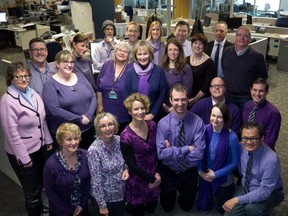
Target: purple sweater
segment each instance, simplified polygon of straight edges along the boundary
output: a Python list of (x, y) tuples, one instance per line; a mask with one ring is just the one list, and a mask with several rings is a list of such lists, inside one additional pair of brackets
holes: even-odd
[[(122, 74), (121, 77), (114, 82), (115, 70), (114, 66), (114, 62), (113, 60), (109, 60), (103, 64), (101, 71), (98, 77), (97, 85), (98, 91), (102, 93), (104, 111), (109, 112), (116, 116), (119, 123), (123, 123), (131, 121), (130, 120), (129, 114), (123, 104), (124, 98), (125, 100), (123, 93), (124, 84), (126, 79), (127, 71), (131, 68), (133, 64), (127, 64), (125, 69)], [(111, 99), (109, 98), (109, 94), (112, 89), (117, 93), (117, 99)]]
[(79, 205), (83, 208), (87, 207), (90, 190), (90, 176), (89, 172), (87, 154), (86, 150), (80, 149), (81, 157), (80, 161), (81, 165), (78, 170), (67, 170), (59, 161), (55, 153), (48, 159), (45, 165), (43, 176), (45, 192), (49, 201), (49, 207), (54, 214), (60, 216), (71, 216), (75, 210), (75, 206), (70, 205), (71, 196), (73, 189), (73, 182), (77, 174), (81, 180), (81, 200)]
[(20, 97), (19, 93), (12, 88), (13, 87), (8, 87), (7, 91), (2, 97), (0, 103), (0, 111), (1, 123), (4, 135), (4, 143), (5, 151), (10, 154), (15, 155), (16, 159), (20, 161), (23, 164), (28, 164), (31, 160), (29, 154), (33, 153), (37, 151), (45, 144), (50, 144), (53, 142), (48, 129), (45, 118), (45, 111), (43, 102), (39, 95), (31, 88), (32, 95), (32, 99), (35, 107), (34, 110), (29, 103), (22, 97)]
[[(56, 134), (56, 131), (61, 124), (65, 122), (75, 123), (80, 127), (81, 131), (83, 131), (92, 127), (94, 119), (94, 115), (96, 108), (96, 97), (93, 89), (90, 84), (84, 76), (77, 74), (78, 82), (73, 86), (67, 86), (60, 83), (53, 78), (50, 79), (45, 82), (43, 92), (43, 100), (51, 118), (51, 132)], [(82, 115), (85, 115), (91, 122), (87, 125), (82, 125)]]

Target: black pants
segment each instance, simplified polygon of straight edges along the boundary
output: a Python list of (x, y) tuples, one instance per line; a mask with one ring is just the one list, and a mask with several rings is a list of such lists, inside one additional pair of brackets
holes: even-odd
[(25, 205), (29, 216), (39, 216), (42, 214), (43, 208), (41, 197), (41, 193), (43, 186), (43, 179), (42, 179), (44, 164), (44, 157), (42, 149), (41, 149), (36, 152), (29, 155), (33, 163), (31, 167), (26, 168), (25, 169), (23, 165), (19, 165), (17, 160), (15, 156), (7, 153), (10, 163), (18, 178), (22, 186), (25, 198)]
[(177, 197), (177, 192), (179, 193), (178, 202), (181, 209), (185, 211), (190, 211), (194, 205), (195, 199), (196, 194), (198, 189), (198, 174), (197, 167), (193, 167), (187, 170), (183, 173), (178, 173), (172, 170), (165, 166), (163, 166), (161, 172), (161, 180), (162, 180), (161, 184), (160, 203), (162, 207), (165, 212), (170, 212), (174, 209)]
[(156, 207), (157, 207), (158, 201), (151, 201), (146, 204), (134, 206), (132, 204), (128, 203), (126, 204), (125, 208), (127, 212), (133, 216), (144, 216), (146, 212), (151, 214), (152, 213), (155, 211)]
[[(122, 216), (124, 215), (125, 207), (125, 201), (123, 200), (124, 201), (114, 202), (106, 202), (107, 208), (108, 208), (109, 216)], [(102, 216), (102, 214), (100, 214), (100, 210), (98, 205), (94, 197), (91, 197), (91, 199), (93, 210), (93, 216)]]

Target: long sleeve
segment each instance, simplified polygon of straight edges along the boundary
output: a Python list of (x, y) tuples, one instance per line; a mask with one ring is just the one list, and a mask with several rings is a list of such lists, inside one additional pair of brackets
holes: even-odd
[(152, 175), (147, 172), (143, 169), (138, 166), (137, 166), (134, 154), (132, 147), (126, 144), (121, 142), (120, 145), (122, 154), (127, 165), (128, 165), (129, 171), (134, 173), (143, 179), (150, 183), (151, 183), (155, 182), (156, 178)]
[(281, 124), (281, 116), (280, 112), (271, 112), (269, 116), (268, 118), (267, 116), (268, 121), (266, 125), (265, 132), (264, 143), (268, 145), (271, 149), (275, 149), (275, 146), (279, 135)]

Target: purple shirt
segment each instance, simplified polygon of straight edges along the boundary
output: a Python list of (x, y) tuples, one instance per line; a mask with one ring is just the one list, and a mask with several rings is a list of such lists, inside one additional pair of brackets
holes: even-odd
[[(262, 103), (257, 105), (255, 115), (254, 121), (263, 125), (265, 131), (264, 142), (267, 145), (272, 149), (275, 150), (275, 148), (276, 142), (278, 138), (281, 125), (281, 115), (279, 111), (273, 104), (266, 100)], [(253, 100), (252, 100), (245, 103), (243, 108), (242, 115), (242, 120), (243, 122), (247, 122), (250, 113), (254, 106), (254, 104)]]
[(185, 64), (184, 70), (177, 74), (175, 73), (175, 69), (168, 70), (164, 70), (167, 84), (168, 88), (167, 92), (169, 98), (169, 94), (170, 90), (174, 85), (179, 83), (183, 85), (187, 88), (189, 97), (192, 91), (193, 81), (193, 76), (191, 67), (187, 64)]
[[(110, 61), (105, 62), (98, 77), (97, 85), (98, 91), (102, 93), (103, 103), (103, 107), (105, 112), (109, 112), (116, 116), (119, 123), (123, 123), (128, 122), (130, 121), (130, 117), (126, 109), (123, 104), (124, 98), (123, 92), (124, 84), (126, 79), (127, 71), (131, 68), (133, 64), (127, 64), (121, 76), (115, 81), (114, 80), (115, 74), (114, 61), (112, 60), (108, 60)], [(109, 97), (109, 93), (110, 93), (112, 89), (117, 93), (117, 99), (110, 99)]]
[[(162, 161), (163, 165), (164, 165), (175, 171), (179, 171), (178, 160), (185, 162), (189, 167), (196, 167), (201, 159), (202, 160), (205, 147), (206, 147), (205, 140), (205, 131), (204, 124), (201, 118), (194, 114), (187, 111), (187, 112), (184, 118), (183, 117), (184, 123), (185, 137), (186, 145), (182, 147), (177, 146), (178, 124), (180, 119), (176, 116), (174, 112), (170, 113), (159, 121), (157, 129), (157, 137), (156, 141), (157, 145), (158, 159)], [(169, 140), (171, 147), (167, 148), (165, 144), (164, 140)], [(190, 145), (194, 145), (195, 148), (191, 153), (188, 147)]]
[(153, 63), (157, 65), (160, 65), (161, 63), (162, 57), (164, 53), (165, 49), (165, 44), (160, 41), (159, 44), (159, 46), (157, 47), (152, 43), (152, 39), (148, 41), (152, 48), (154, 53), (154, 58)]
[(32, 61), (28, 62), (28, 64), (29, 67), (32, 75), (29, 86), (35, 90), (41, 97), (42, 99), (43, 86), (47, 79), (52, 77), (51, 76), (57, 71), (56, 65), (55, 65), (52, 63), (46, 63), (45, 72), (40, 72), (38, 68), (34, 65)]
[[(209, 124), (210, 122), (210, 113), (213, 105), (211, 96), (200, 100), (195, 103), (189, 111), (197, 115), (203, 120), (204, 124)], [(242, 123), (240, 110), (239, 109), (236, 105), (232, 103), (225, 100), (225, 104), (226, 104), (229, 110), (231, 118), (231, 125), (230, 127), (237, 135), (239, 131)]]
[[(56, 134), (56, 131), (61, 124), (65, 122), (75, 123), (80, 127), (81, 131), (87, 130), (93, 126), (94, 115), (96, 108), (96, 97), (93, 89), (90, 84), (85, 77), (81, 75), (77, 75), (78, 80), (74, 86), (70, 86), (64, 85), (60, 83), (53, 78), (47, 80), (44, 86), (43, 96), (43, 100), (49, 112), (51, 119), (51, 132)], [(91, 122), (87, 125), (82, 125), (82, 115), (85, 115)]]
[(156, 126), (155, 122), (151, 121), (147, 121), (148, 130), (148, 134), (146, 140), (140, 137), (128, 126), (125, 128), (121, 134), (120, 140), (121, 142), (121, 149), (125, 158), (128, 153), (124, 151), (122, 145), (126, 146), (131, 149), (132, 149), (134, 161), (135, 164), (127, 163), (129, 170), (129, 178), (127, 182), (126, 197), (126, 201), (132, 205), (147, 204), (148, 201), (157, 201), (160, 193), (160, 188), (156, 187), (152, 189), (148, 188), (148, 184), (153, 182), (146, 181), (150, 177), (154, 177), (157, 171), (158, 162), (157, 158), (156, 143)]
[(118, 202), (124, 200), (125, 191), (125, 187), (126, 181), (121, 180), (123, 172), (125, 168), (125, 163), (122, 155), (120, 149), (120, 136), (114, 135), (112, 139), (112, 149), (110, 150), (107, 144), (100, 139), (96, 139), (91, 145), (88, 150), (88, 163), (91, 176), (91, 192), (92, 196), (96, 199), (99, 208), (107, 208), (106, 202)]
[(88, 81), (91, 85), (95, 92), (96, 92), (96, 86), (93, 75), (92, 68), (92, 60), (84, 56), (80, 57), (76, 57), (76, 62), (74, 66), (74, 71), (76, 74), (80, 74), (84, 75), (84, 76)]
[(81, 155), (80, 160), (81, 166), (76, 170), (69, 170), (61, 164), (55, 153), (51, 156), (50, 156), (45, 165), (43, 177), (45, 192), (49, 201), (49, 207), (55, 215), (68, 216), (72, 216), (75, 210), (75, 206), (70, 204), (71, 200), (71, 196), (73, 189), (74, 181), (77, 174), (81, 181), (81, 200), (79, 205), (83, 208), (87, 207), (90, 190), (90, 176), (88, 166), (87, 154), (86, 150), (79, 149)]
[[(277, 154), (266, 145), (262, 143), (259, 148), (252, 152), (253, 156), (253, 164), (249, 189), (251, 191), (244, 195), (238, 196), (239, 204), (245, 204), (263, 201), (270, 197), (271, 193), (275, 190), (282, 188), (281, 169), (280, 162)], [(246, 168), (248, 159), (248, 152), (242, 147), (241, 149), (240, 170), (243, 177), (242, 180), (242, 186), (244, 185)]]

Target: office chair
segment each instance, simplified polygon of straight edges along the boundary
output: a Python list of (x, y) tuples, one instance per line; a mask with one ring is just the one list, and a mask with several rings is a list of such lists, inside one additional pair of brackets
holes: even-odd
[(278, 17), (275, 23), (275, 26), (278, 27), (284, 27), (288, 28), (288, 17), (280, 17), (279, 19)]
[(48, 42), (46, 45), (48, 51), (47, 62), (51, 62), (55, 61), (55, 57), (57, 54), (59, 52), (63, 50), (62, 47), (62, 46), (59, 42), (55, 41), (51, 42)]

